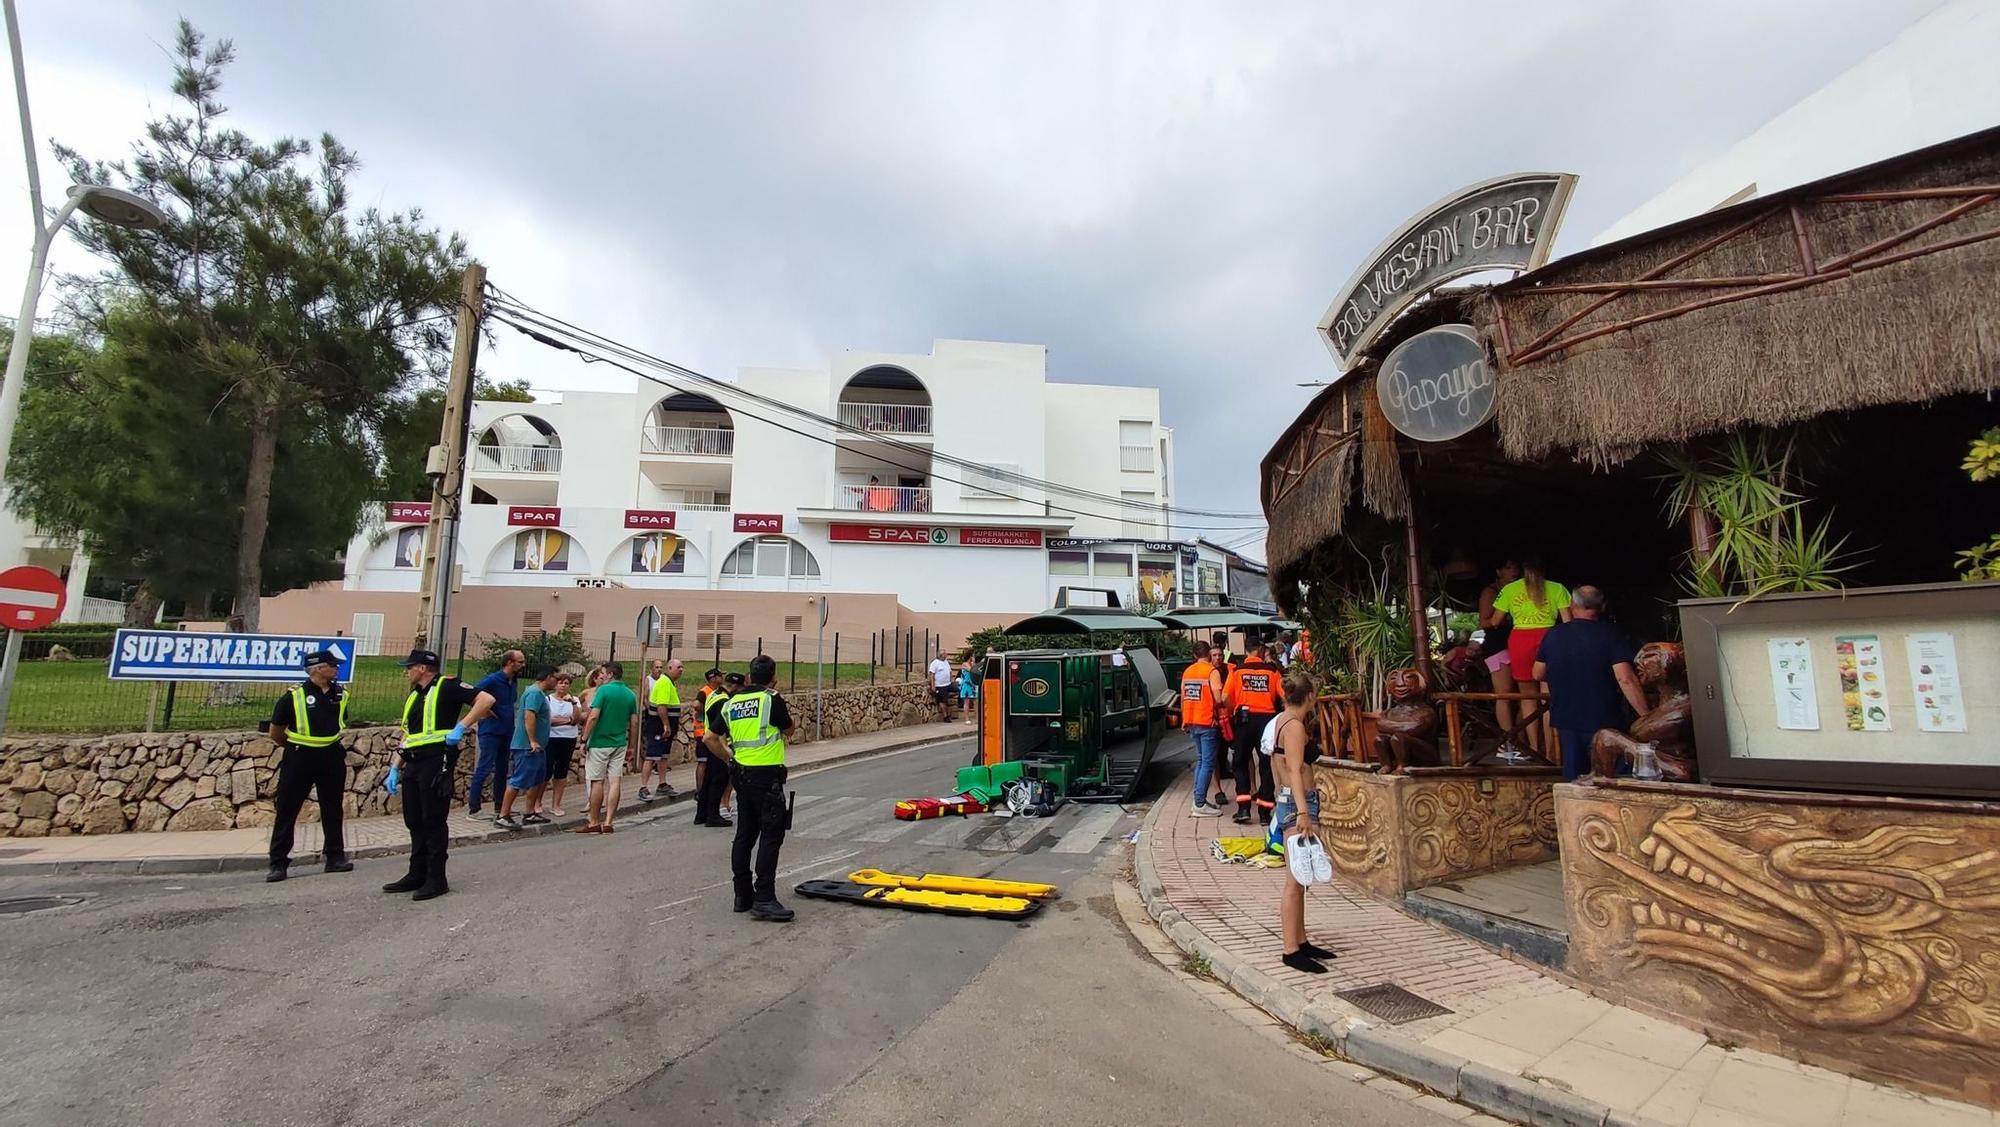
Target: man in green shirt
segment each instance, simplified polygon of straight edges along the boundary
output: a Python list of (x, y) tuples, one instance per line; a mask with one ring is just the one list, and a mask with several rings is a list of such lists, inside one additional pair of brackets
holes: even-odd
[(648, 700), (648, 714), (642, 727), (645, 743), (639, 796), (642, 802), (651, 800), (655, 795), (648, 785), (655, 772), (659, 775), (660, 792), (668, 799), (676, 798), (676, 792), (666, 781), (669, 754), (679, 726), (681, 703), (676, 682), (684, 669), (684, 663), (677, 658), (670, 661), (651, 678)]
[(587, 749), (585, 777), (589, 788), (585, 824), (578, 833), (611, 833), (619, 799), (622, 775), (632, 764), (639, 742), (640, 710), (636, 694), (623, 681), (623, 668), (619, 662), (607, 662), (602, 668), (608, 677), (594, 690), (581, 740)]

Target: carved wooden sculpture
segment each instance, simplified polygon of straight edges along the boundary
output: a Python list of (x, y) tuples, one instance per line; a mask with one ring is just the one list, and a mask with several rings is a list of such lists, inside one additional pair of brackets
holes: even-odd
[(1634, 661), (1637, 674), (1653, 708), (1636, 720), (1627, 733), (1608, 728), (1596, 732), (1591, 744), (1592, 774), (1609, 778), (1615, 776), (1621, 762), (1628, 762), (1634, 749), (1640, 744), (1653, 743), (1663, 780), (1689, 783), (1698, 777), (1693, 744), (1692, 706), (1687, 681), (1683, 647), (1679, 643), (1656, 642), (1643, 645)]
[(1378, 718), (1375, 752), (1384, 772), (1395, 774), (1410, 766), (1437, 766), (1441, 764), (1440, 753), (1434, 736), (1438, 721), (1435, 708), (1430, 700), (1428, 680), (1420, 670), (1411, 668), (1393, 670), (1385, 677), (1385, 686), (1391, 703)]

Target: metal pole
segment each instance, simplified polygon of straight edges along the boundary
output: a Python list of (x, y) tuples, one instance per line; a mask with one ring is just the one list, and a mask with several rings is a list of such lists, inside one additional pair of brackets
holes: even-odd
[(824, 662), (824, 629), (827, 617), (825, 609), (824, 596), (821, 596), (817, 610), (816, 643), (815, 651), (816, 669), (815, 741), (823, 738), (823, 716), (825, 703)]
[(869, 683), (872, 687), (875, 682), (877, 650), (877, 644), (879, 640), (879, 631), (870, 631), (871, 646), (869, 662)]
[(175, 702), (177, 694), (178, 681), (170, 681), (167, 685), (160, 728), (161, 732), (171, 730)]
[[(18, 630), (10, 630), (7, 634), (4, 651), (4, 657), (0, 657), (0, 662), (4, 662), (4, 668), (0, 670), (0, 734), (5, 734), (7, 717), (15, 681), (14, 672), (20, 660), (23, 632)], [(8, 12), (10, 25), (12, 20), (12, 9), (9, 3)]]
[(713, 635), (714, 652), (713, 657), (713, 665), (718, 668), (721, 663), (721, 653), (720, 632)]
[(464, 486), (467, 432), (475, 388), (475, 373), (479, 341), (479, 323), (483, 315), (485, 270), (481, 263), (468, 263), (463, 276), (439, 444), (431, 450), (433, 459), (443, 463), (434, 479), (431, 515), (426, 535), (418, 628), (429, 648), (448, 635), (449, 600), (457, 545), (460, 510)]
[(833, 672), (832, 689), (838, 690), (840, 634), (836, 630), (833, 640)]
[(465, 657), (469, 633), (469, 627), (462, 625), (458, 648), (456, 677), (462, 681), (464, 672)]
[(614, 630), (610, 635), (607, 662), (616, 661), (616, 650), (617, 634)]
[(795, 631), (792, 636), (790, 670), (790, 687), (788, 691), (796, 693), (797, 689), (797, 668), (798, 664), (797, 651), (798, 635)]
[(762, 644), (763, 640), (761, 635), (756, 637), (756, 647), (755, 656), (762, 656), (764, 652)]

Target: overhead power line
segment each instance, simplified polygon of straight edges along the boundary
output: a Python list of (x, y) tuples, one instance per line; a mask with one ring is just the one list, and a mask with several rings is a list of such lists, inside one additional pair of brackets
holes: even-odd
[[(630, 361), (660, 369), (711, 389), (720, 397), (751, 402), (834, 431), (865, 437), (927, 461), (940, 462), (979, 473), (983, 477), (1090, 501), (1123, 506), (1123, 498), (995, 467), (990, 464), (919, 446), (862, 428), (669, 361), (526, 305), (497, 287), (492, 287), (496, 296), (490, 307), (521, 317), (544, 331), (623, 356)], [(1159, 507), (1177, 515), (1207, 517), (1238, 521), (1262, 521), (1263, 513), (1214, 510), (1168, 505)]]
[[(571, 341), (565, 341), (517, 317), (511, 309), (490, 305), (488, 315), (547, 346), (576, 354), (587, 363), (604, 363), (676, 392), (689, 391), (686, 387)], [(1177, 528), (1193, 531), (1240, 531), (1258, 526), (1239, 524), (1221, 525), (1177, 524), (1138, 518), (1136, 513), (1125, 511), (1109, 514), (1059, 505), (1052, 502), (1043, 502), (1049, 510), (1075, 516), (1118, 521), (1122, 523), (1172, 531)], [(838, 446), (838, 440), (801, 429), (739, 406), (737, 412), (773, 427), (828, 446)], [(895, 468), (983, 490), (990, 490), (989, 486), (970, 483), (923, 466), (905, 464), (889, 458), (879, 458), (886, 464)], [(1145, 511), (1149, 515), (1157, 511), (1157, 506), (1148, 506)], [(557, 335), (568, 335), (557, 329)]]

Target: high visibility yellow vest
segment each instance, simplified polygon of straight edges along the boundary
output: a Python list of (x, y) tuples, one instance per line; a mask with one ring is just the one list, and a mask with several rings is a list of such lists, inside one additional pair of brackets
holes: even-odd
[(438, 702), (441, 686), (438, 680), (434, 680), (424, 695), (424, 706), (419, 727), (413, 728), (411, 722), (413, 710), (420, 693), (413, 690), (407, 698), (402, 713), (402, 727), (405, 733), (403, 748), (407, 749), (445, 744), (451, 725), (440, 727), (438, 723)]
[(749, 689), (731, 697), (723, 707), (723, 716), (727, 724), (727, 734), (735, 762), (744, 767), (783, 765), (785, 760), (785, 745), (781, 732), (769, 723), (775, 698), (769, 689)]
[(303, 686), (294, 686), (291, 690), (294, 726), (287, 730), (287, 742), (295, 746), (310, 747), (324, 747), (337, 743), (344, 728), (347, 710), (347, 696), (343, 693), (339, 699), (336, 728), (333, 735), (316, 735), (311, 732), (308, 717), (308, 696)]

